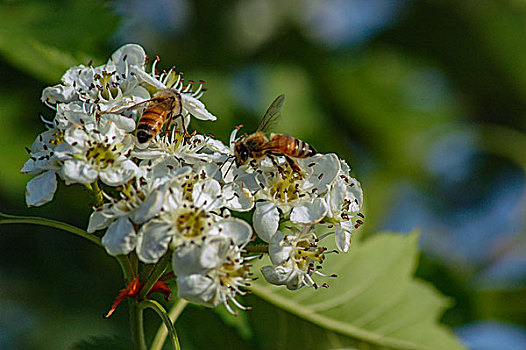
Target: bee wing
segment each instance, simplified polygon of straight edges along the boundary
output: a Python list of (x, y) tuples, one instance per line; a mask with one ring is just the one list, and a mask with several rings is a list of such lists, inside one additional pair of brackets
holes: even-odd
[(156, 100), (155, 98), (150, 98), (152, 99), (145, 100), (138, 103), (132, 106), (126, 108), (126, 110), (134, 110), (144, 106), (146, 104)]
[(268, 108), (263, 117), (256, 131), (257, 132), (261, 132), (268, 131), (271, 126), (276, 122), (280, 115), (281, 110), (283, 106), (285, 98), (284, 94), (277, 97), (271, 104)]
[(142, 101), (132, 106), (128, 107), (124, 107), (116, 106), (107, 111), (106, 111), (101, 114), (119, 114), (125, 111), (131, 111), (139, 108), (150, 102), (156, 100), (153, 98), (143, 101)]

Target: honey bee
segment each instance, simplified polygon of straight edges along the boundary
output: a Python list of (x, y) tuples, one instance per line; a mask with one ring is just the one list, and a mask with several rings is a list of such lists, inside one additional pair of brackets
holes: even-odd
[(246, 164), (251, 160), (260, 160), (267, 156), (284, 156), (287, 161), (295, 171), (300, 171), (299, 166), (290, 158), (305, 158), (313, 156), (318, 152), (309, 144), (303, 141), (288, 135), (280, 134), (274, 134), (269, 141), (263, 133), (278, 119), (284, 102), (285, 96), (280, 94), (271, 104), (265, 113), (256, 131), (244, 139), (235, 143), (234, 150), (234, 155), (236, 166), (239, 167)]
[(180, 117), (183, 119), (182, 124), (186, 136), (187, 133), (184, 124), (184, 119), (182, 115), (182, 101), (180, 93), (176, 90), (172, 89), (163, 89), (156, 92), (150, 100), (144, 101), (132, 107), (132, 109), (147, 102), (147, 106), (138, 122), (136, 135), (139, 143), (142, 144), (146, 143), (154, 138), (159, 133), (166, 121), (170, 122), (174, 118)]

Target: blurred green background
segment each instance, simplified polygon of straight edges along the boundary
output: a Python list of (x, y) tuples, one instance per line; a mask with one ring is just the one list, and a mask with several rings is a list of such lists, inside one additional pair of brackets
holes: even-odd
[[(162, 57), (158, 68), (169, 69), (173, 64), (191, 80), (206, 79), (208, 91), (202, 99), (219, 120), (214, 123), (196, 123), (191, 125), (226, 141), (233, 126), (244, 123), (246, 132), (255, 129), (261, 115), (273, 98), (282, 92), (288, 97), (277, 130), (306, 140), (322, 152), (336, 152), (349, 163), (365, 192), (366, 224), (356, 233), (362, 238), (384, 229), (403, 233), (419, 228), (422, 253), (417, 274), (456, 301), (442, 318), (470, 349), (526, 349), (526, 241), (525, 232), (526, 108), (526, 1), (518, 0), (411, 1), (407, 0), (288, 0), (207, 1), (203, 0), (98, 1), (3, 1), (0, 6), (0, 211), (12, 214), (45, 216), (86, 228), (90, 210), (81, 187), (60, 185), (54, 201), (41, 207), (26, 209), (24, 198), (25, 183), (32, 177), (18, 173), (28, 156), (25, 149), (44, 128), (38, 113), (51, 120), (54, 112), (39, 102), (42, 88), (59, 83), (62, 73), (73, 64), (103, 63), (115, 49), (127, 42), (140, 43), (151, 57)], [(118, 265), (100, 249), (67, 234), (41, 227), (0, 226), (0, 349), (64, 349), (89, 335), (129, 335), (125, 308), (106, 321), (102, 316), (123, 284)]]

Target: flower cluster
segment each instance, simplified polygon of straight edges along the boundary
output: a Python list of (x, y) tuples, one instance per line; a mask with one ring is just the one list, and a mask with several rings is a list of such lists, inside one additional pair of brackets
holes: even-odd
[[(208, 135), (187, 132), (192, 117), (213, 122), (216, 118), (199, 99), (205, 90), (202, 82), (186, 81), (173, 70), (159, 74), (156, 69), (157, 59), (147, 71), (147, 56), (140, 45), (128, 44), (113, 53), (107, 63), (98, 67), (81, 65), (70, 68), (63, 76), (61, 84), (46, 88), (42, 95), (42, 101), (56, 112), (51, 121), (43, 120), (48, 129), (38, 135), (30, 150), (30, 157), (20, 171), (35, 175), (26, 186), (26, 201), (29, 206), (39, 206), (53, 200), (59, 179), (68, 184), (81, 184), (101, 195), (89, 219), (88, 232), (101, 235), (105, 250), (112, 256), (134, 254), (144, 264), (155, 264), (165, 257), (169, 259), (176, 280), (179, 296), (192, 302), (210, 306), (224, 304), (232, 312), (231, 304), (244, 308), (235, 298), (244, 294), (254, 278), (250, 270), (250, 260), (264, 252), (269, 254), (271, 264), (261, 270), (266, 281), (292, 289), (308, 286), (317, 287), (313, 275), (330, 276), (319, 271), (329, 249), (321, 245), (323, 237), (334, 236), (336, 249), (348, 253), (353, 231), (363, 223), (361, 219), (362, 192), (359, 182), (351, 177), (348, 165), (334, 154), (319, 154), (306, 158), (290, 158), (277, 153), (239, 167), (235, 165), (234, 144), (238, 142), (237, 129), (233, 130), (228, 146)], [(137, 125), (144, 111), (161, 102), (155, 93), (167, 89), (174, 91), (180, 107), (178, 111), (155, 109), (160, 127), (146, 144), (139, 143), (136, 136)], [(240, 212), (252, 212), (250, 223), (241, 218)]]

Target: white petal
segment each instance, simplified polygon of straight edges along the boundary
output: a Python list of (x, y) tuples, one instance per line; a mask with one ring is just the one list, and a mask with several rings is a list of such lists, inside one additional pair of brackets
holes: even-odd
[(192, 196), (194, 203), (195, 207), (203, 208), (208, 211), (214, 210), (219, 208), (223, 206), (225, 201), (221, 194), (221, 187), (218, 181), (211, 179), (201, 181), (196, 184), (193, 189)]
[(231, 239), (236, 245), (240, 246), (244, 246), (249, 242), (252, 235), (252, 230), (250, 225), (244, 221), (240, 219), (234, 218), (229, 218), (220, 221), (212, 225), (208, 231), (208, 235), (213, 236), (219, 236)]
[(90, 184), (96, 180), (98, 176), (98, 172), (86, 163), (80, 160), (66, 160), (63, 165), (61, 170), (62, 176), (67, 184), (73, 183)]
[(351, 184), (352, 184), (348, 189), (348, 193), (350, 198), (348, 198), (351, 202), (349, 209), (349, 211), (354, 212), (352, 211), (356, 212), (360, 210), (363, 203), (363, 192), (360, 184), (356, 179), (352, 178), (351, 179)]
[(254, 199), (252, 195), (249, 190), (237, 183), (231, 183), (223, 186), (223, 195), (226, 200), (226, 207), (233, 210), (242, 212), (251, 210), (254, 206)]
[(212, 237), (204, 242), (201, 248), (201, 252), (199, 261), (199, 265), (205, 270), (210, 270), (215, 268), (219, 266), (224, 258), (228, 249), (229, 243), (225, 238), (219, 237)]
[(260, 269), (266, 281), (272, 284), (279, 285), (285, 285), (290, 286), (299, 285), (301, 282), (301, 276), (294, 269), (286, 267), (280, 266), (265, 266)]
[(167, 88), (163, 83), (158, 80), (154, 78), (149, 74), (139, 67), (131, 66), (130, 68), (129, 66), (130, 73), (134, 73), (135, 77), (141, 82), (143, 82), (157, 89), (163, 89)]
[(230, 152), (230, 148), (226, 147), (221, 140), (212, 138), (211, 137), (207, 137), (205, 141), (206, 141), (206, 147), (211, 150), (210, 151), (214, 152), (218, 152), (224, 154), (229, 154)]
[(74, 145), (77, 147), (82, 148), (86, 148), (86, 142), (89, 138), (89, 137), (85, 130), (81, 127), (77, 125), (74, 125), (74, 126), (68, 129), (65, 133), (64, 138), (66, 142), (70, 145)]
[(210, 304), (215, 292), (215, 286), (213, 280), (203, 275), (197, 274), (191, 275), (183, 275), (177, 277), (178, 296), (193, 303), (202, 304), (210, 306), (215, 306), (221, 303), (222, 301)]
[(129, 65), (135, 65), (141, 67), (145, 64), (146, 55), (144, 49), (140, 45), (134, 44), (126, 44), (121, 47), (114, 52), (111, 56), (109, 63), (113, 61), (116, 64), (125, 63)]
[(336, 215), (337, 215), (341, 212), (346, 193), (346, 188), (345, 184), (341, 181), (337, 181), (333, 186), (329, 194), (330, 211)]
[(127, 132), (131, 132), (135, 130), (136, 126), (135, 122), (132, 118), (115, 114), (103, 114), (104, 118), (108, 120), (113, 122), (119, 128)]
[(102, 242), (109, 254), (113, 256), (120, 255), (125, 255), (134, 250), (136, 244), (137, 238), (134, 227), (128, 218), (123, 216), (118, 219), (111, 224), (105, 234), (102, 238)]
[(334, 154), (318, 154), (314, 156), (301, 161), (308, 164), (314, 163), (313, 167), (304, 166), (303, 168), (312, 171), (311, 175), (307, 178), (303, 187), (306, 190), (310, 192), (316, 187), (318, 194), (322, 194), (327, 190), (327, 186), (334, 181), (340, 170), (340, 163), (338, 157)]
[(188, 94), (181, 94), (183, 104), (183, 108), (196, 118), (202, 120), (210, 120), (214, 121), (218, 118), (207, 111), (205, 106), (202, 102)]
[(26, 203), (28, 207), (33, 206), (40, 206), (52, 200), (57, 187), (56, 175), (54, 171), (47, 171), (42, 174), (35, 177), (27, 183), (26, 188)]
[(232, 132), (229, 139), (229, 146), (231, 150), (233, 150), (237, 139), (237, 134), (239, 130), (240, 129), (235, 128)]
[(291, 254), (293, 247), (292, 245), (286, 243), (284, 239), (285, 237), (281, 231), (278, 231), (274, 236), (269, 246), (269, 256), (271, 260), (274, 265), (281, 265), (287, 261), (291, 256)]
[(46, 101), (52, 104), (59, 102), (69, 102), (77, 99), (76, 91), (72, 86), (57, 85), (45, 88), (42, 93), (41, 99), (44, 103)]
[(101, 119), (100, 124), (100, 133), (92, 134), (92, 138), (96, 140), (100, 143), (107, 143), (103, 140), (112, 140), (112, 143), (116, 143), (120, 141), (124, 135), (124, 131), (118, 128), (115, 123), (109, 120), (105, 119)]
[(115, 215), (112, 214), (109, 208), (109, 204), (106, 204), (103, 208), (95, 211), (90, 215), (87, 232), (92, 233), (96, 231), (104, 228), (108, 226), (111, 221), (115, 219)]
[(150, 221), (142, 226), (138, 234), (136, 251), (140, 260), (146, 263), (155, 263), (166, 253), (169, 244), (172, 238), (172, 233), (170, 229), (170, 226), (163, 222), (159, 221)]
[(335, 235), (335, 242), (338, 249), (342, 252), (346, 253), (349, 251), (351, 243), (351, 231), (344, 230), (344, 228), (340, 225), (336, 225), (335, 230), (336, 228)]
[(149, 166), (147, 161), (141, 163), (141, 167), (144, 167), (148, 169), (145, 175), (146, 179), (156, 187), (160, 186), (165, 183), (172, 178), (177, 176), (178, 172), (190, 172), (192, 168), (186, 167), (181, 167), (181, 166), (178, 160), (170, 156), (164, 156), (156, 159), (152, 166)]
[(127, 160), (119, 165), (115, 164), (113, 165), (115, 166), (106, 168), (105, 171), (100, 172), (100, 179), (107, 185), (112, 186), (116, 186), (121, 185), (125, 183), (132, 178), (136, 176), (139, 170), (138, 166), (131, 160)]
[(195, 273), (200, 273), (204, 272), (204, 270), (200, 263), (201, 247), (194, 244), (188, 244), (177, 247), (174, 251), (172, 261), (173, 270), (177, 276), (183, 275), (187, 275)]
[(83, 65), (78, 65), (70, 68), (65, 72), (61, 79), (62, 82), (67, 85), (73, 85), (73, 83), (79, 79), (79, 71), (85, 71), (86, 67)]
[(306, 202), (294, 207), (291, 212), (290, 219), (293, 223), (304, 224), (312, 224), (316, 223), (320, 221), (324, 218), (327, 213), (328, 209), (324, 201), (320, 198), (316, 198), (315, 200), (310, 203)]
[(20, 171), (21, 173), (28, 174), (33, 174), (31, 175), (37, 174), (41, 172), (41, 169), (38, 165), (37, 167), (37, 163), (33, 157), (32, 157), (26, 161)]
[(279, 224), (279, 211), (275, 204), (271, 202), (256, 202), (256, 208), (253, 215), (253, 225), (256, 232), (261, 239), (266, 242), (270, 242), (272, 238), (277, 231)]
[(135, 212), (133, 216), (133, 221), (138, 224), (142, 224), (152, 218), (159, 213), (163, 203), (164, 195), (163, 191), (155, 191), (146, 198), (146, 199)]

